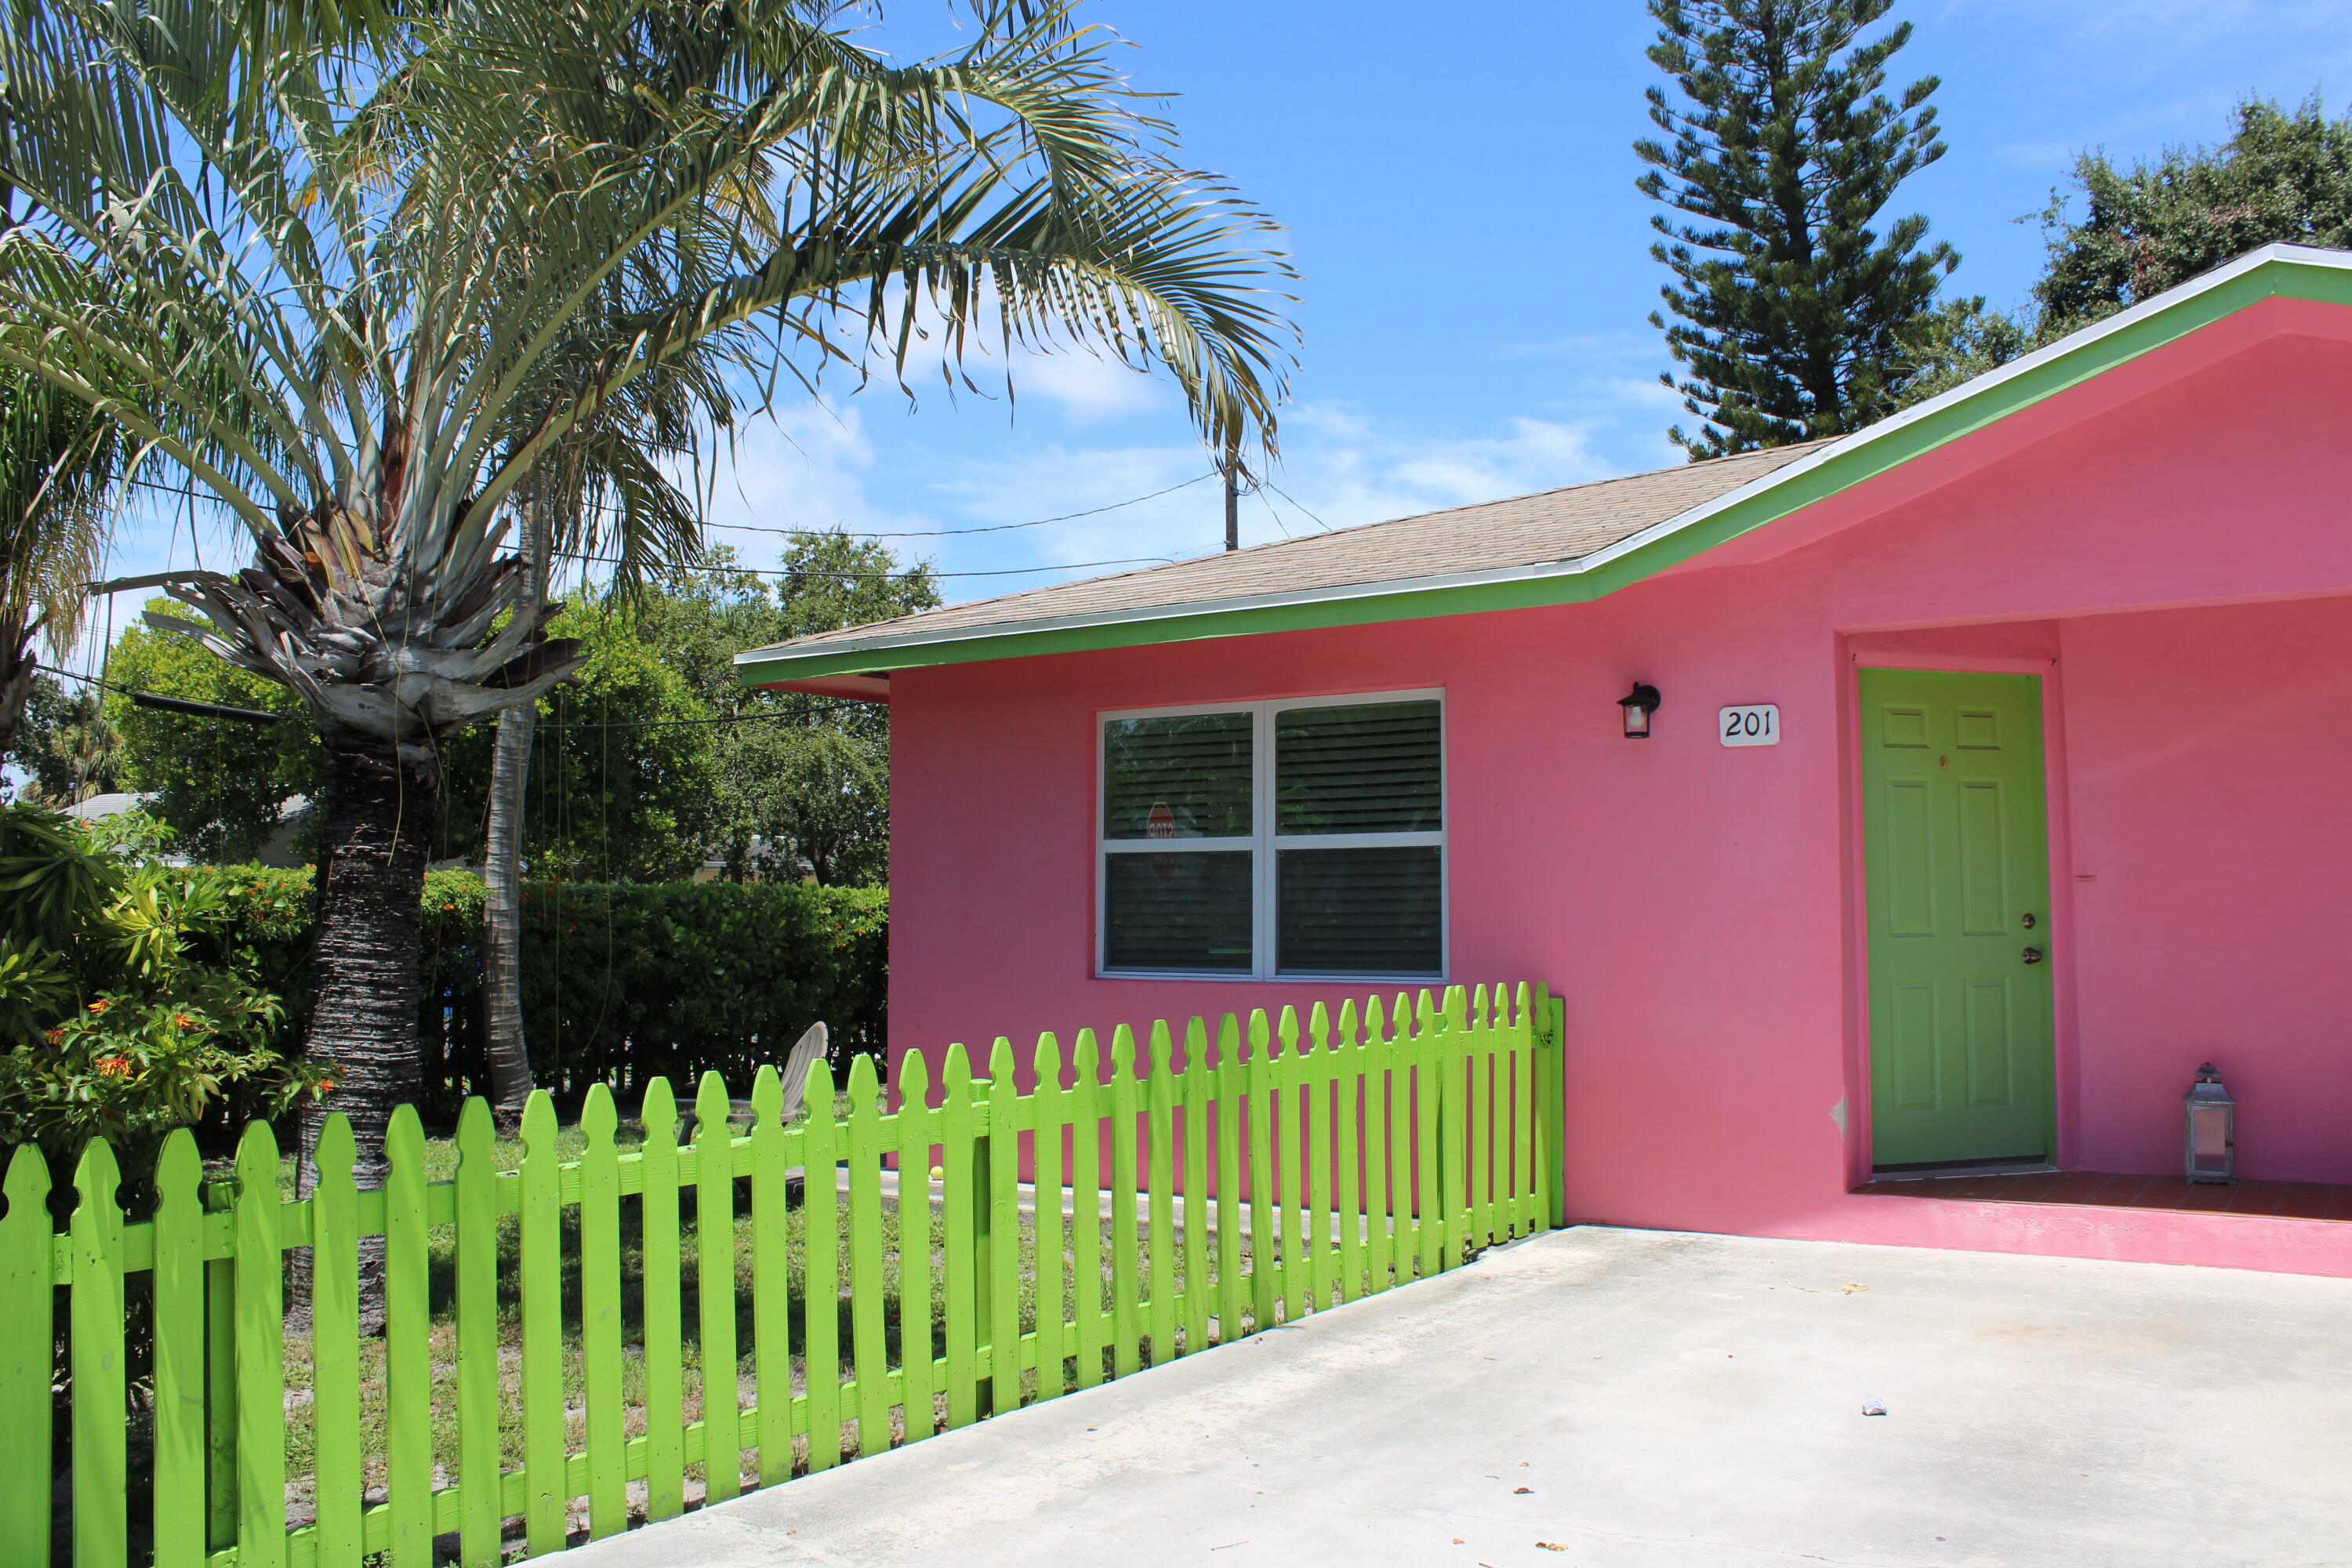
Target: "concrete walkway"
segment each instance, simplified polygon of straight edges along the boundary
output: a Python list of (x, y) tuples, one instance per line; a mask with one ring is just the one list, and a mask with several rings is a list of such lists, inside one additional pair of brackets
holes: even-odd
[(2352, 1563), (2352, 1281), (2179, 1268), (1583, 1228), (1496, 1250), (1465, 1269), (1183, 1362), (566, 1554), (574, 1568), (751, 1568), (813, 1563), (903, 1568), (1153, 1568), (1153, 1564), (1646, 1568), (1817, 1563), (1965, 1568), (2280, 1568)]

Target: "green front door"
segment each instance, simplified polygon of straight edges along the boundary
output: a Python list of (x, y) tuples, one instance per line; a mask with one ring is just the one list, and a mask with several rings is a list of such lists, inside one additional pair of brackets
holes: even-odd
[(1864, 668), (1860, 681), (1865, 836), (1874, 1163), (1879, 1169), (2042, 1159), (2050, 1150), (2051, 1025), (2049, 891), (2039, 679), (2033, 676)]

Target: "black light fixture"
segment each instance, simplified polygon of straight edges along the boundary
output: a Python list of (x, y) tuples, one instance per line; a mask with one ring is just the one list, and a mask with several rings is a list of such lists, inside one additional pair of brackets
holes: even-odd
[(1627, 697), (1618, 700), (1622, 711), (1623, 733), (1627, 739), (1645, 739), (1651, 736), (1651, 716), (1661, 704), (1661, 694), (1655, 687), (1636, 681)]

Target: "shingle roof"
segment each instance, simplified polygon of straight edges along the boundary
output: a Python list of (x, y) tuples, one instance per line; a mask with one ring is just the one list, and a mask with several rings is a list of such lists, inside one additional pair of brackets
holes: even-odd
[(811, 635), (753, 651), (746, 658), (783, 652), (798, 655), (856, 647), (887, 626), (892, 638), (961, 632), (990, 632), (1070, 617), (1187, 605), (1565, 562), (1591, 554), (1786, 466), (1828, 444), (1819, 440), (1282, 541), (1113, 575), (1086, 579), (937, 608), (887, 621)]
[(1360, 527), (1141, 571), (1046, 587), (810, 637), (736, 655), (740, 679), (868, 698), (887, 696), (878, 671), (980, 660), (1565, 603), (1612, 592), (1882, 474), (2266, 300), (2284, 298), (2352, 309), (2352, 252), (2271, 244), (1864, 428), (1841, 437)]

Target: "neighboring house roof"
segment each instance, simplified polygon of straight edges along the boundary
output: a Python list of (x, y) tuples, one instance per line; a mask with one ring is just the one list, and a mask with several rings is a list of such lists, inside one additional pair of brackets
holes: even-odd
[(123, 793), (102, 793), (64, 808), (64, 816), (88, 821), (96, 821), (140, 809), (155, 798), (152, 795)]
[(1601, 596), (1869, 479), (2269, 297), (2285, 296), (2352, 305), (2352, 253), (2274, 244), (1853, 435), (1359, 527), (959, 605), (746, 651), (735, 658), (744, 683), (811, 682), (845, 694), (881, 695), (892, 668), (1554, 604)]

